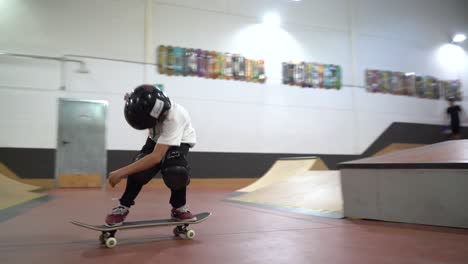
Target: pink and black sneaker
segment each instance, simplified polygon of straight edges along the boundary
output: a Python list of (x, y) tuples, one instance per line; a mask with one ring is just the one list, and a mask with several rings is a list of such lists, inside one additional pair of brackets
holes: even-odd
[(197, 219), (196, 217), (192, 215), (192, 214), (185, 205), (179, 208), (173, 208), (171, 212), (171, 216), (173, 220), (182, 221), (196, 221)]
[(122, 205), (119, 206), (112, 209), (112, 213), (107, 215), (105, 221), (106, 225), (109, 226), (118, 226), (122, 225), (126, 217), (129, 213), (129, 208)]

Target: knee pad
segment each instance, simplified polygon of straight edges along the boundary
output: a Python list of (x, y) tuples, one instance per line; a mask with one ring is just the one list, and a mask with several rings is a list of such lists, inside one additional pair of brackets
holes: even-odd
[(161, 172), (163, 176), (163, 180), (166, 186), (172, 190), (177, 190), (182, 189), (188, 185), (190, 181), (189, 176), (190, 172), (188, 168), (184, 166), (171, 166), (169, 167), (163, 168)]

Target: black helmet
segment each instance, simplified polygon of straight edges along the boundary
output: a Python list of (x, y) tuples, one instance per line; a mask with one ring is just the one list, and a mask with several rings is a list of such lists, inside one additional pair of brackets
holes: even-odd
[(140, 130), (150, 128), (155, 126), (158, 118), (171, 108), (171, 103), (168, 97), (164, 93), (154, 86), (145, 84), (146, 85), (141, 85), (134, 89), (134, 91), (126, 97), (126, 102), (124, 112), (126, 121), (134, 128)]

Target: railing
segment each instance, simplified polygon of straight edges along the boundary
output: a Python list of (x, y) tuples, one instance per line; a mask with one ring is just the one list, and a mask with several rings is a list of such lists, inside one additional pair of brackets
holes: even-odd
[(60, 80), (60, 88), (61, 90), (65, 90), (65, 82), (66, 78), (65, 73), (66, 75), (65, 64), (67, 62), (78, 63), (79, 67), (77, 71), (78, 73), (82, 73), (84, 74), (89, 73), (89, 69), (87, 68), (86, 63), (82, 60), (68, 58), (67, 56), (57, 57), (39, 55), (29, 54), (18, 53), (4, 52), (0, 51), (0, 56), (4, 56), (15, 57), (35, 59), (44, 60), (50, 60), (59, 62), (61, 67)]

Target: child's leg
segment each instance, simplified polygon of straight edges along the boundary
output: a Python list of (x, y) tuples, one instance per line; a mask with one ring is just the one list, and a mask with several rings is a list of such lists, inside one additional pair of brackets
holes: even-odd
[[(160, 170), (160, 166), (159, 164), (149, 169), (136, 173), (127, 177), (127, 182), (125, 190), (120, 200), (120, 204), (130, 208), (134, 203), (135, 198), (137, 197), (143, 186), (149, 182)], [(138, 160), (151, 153), (154, 149), (155, 145), (154, 141), (148, 138), (145, 144), (139, 154), (135, 157), (134, 161)]]
[(188, 144), (181, 144), (181, 146), (171, 147), (168, 151), (163, 161), (161, 171), (163, 175), (163, 179), (166, 185), (171, 191), (170, 203), (173, 208), (171, 212), (171, 218), (179, 220), (197, 220), (190, 212), (186, 206), (186, 196), (187, 186), (190, 182), (190, 167), (186, 159), (190, 148)]
[(177, 190), (171, 190), (170, 204), (171, 204), (173, 208), (179, 208), (185, 205), (186, 203), (186, 192), (187, 188), (185, 186), (184, 188)]
[(120, 204), (130, 208), (134, 203), (135, 198), (137, 197), (143, 186), (149, 182), (160, 170), (160, 166), (159, 165), (147, 170), (128, 176), (125, 191), (120, 199)]

